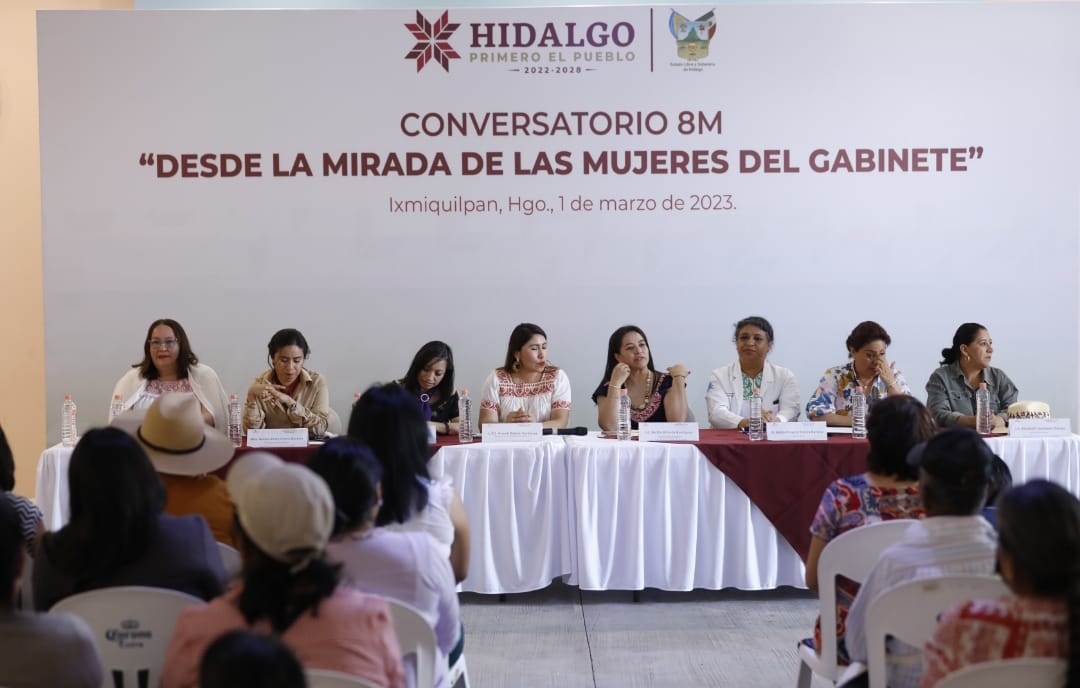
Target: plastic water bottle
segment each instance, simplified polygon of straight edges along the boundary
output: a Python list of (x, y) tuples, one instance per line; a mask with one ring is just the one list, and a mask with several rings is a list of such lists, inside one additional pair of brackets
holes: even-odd
[(116, 394), (110, 404), (108, 422), (111, 424), (113, 420), (124, 412), (124, 406), (123, 401), (120, 395)]
[(458, 409), (458, 420), (459, 426), (458, 439), (459, 443), (471, 443), (473, 440), (473, 419), (471, 398), (468, 395), (468, 389), (462, 389), (459, 394)]
[(242, 406), (241, 402), (236, 394), (231, 394), (229, 399), (228, 414), (228, 435), (232, 443), (236, 447), (240, 447), (243, 443), (242, 412)]
[(976, 430), (979, 434), (986, 435), (991, 434), (992, 424), (989, 391), (986, 383), (981, 381), (975, 395), (976, 403)]
[(64, 447), (74, 447), (78, 439), (77, 424), (77, 407), (70, 394), (66, 394), (62, 406), (61, 431), (61, 442)]
[(751, 441), (759, 441), (763, 439), (763, 423), (762, 414), (763, 402), (759, 388), (755, 388), (750, 399), (750, 405), (749, 428), (748, 436)]
[(851, 397), (852, 438), (867, 438), (866, 419), (867, 407), (866, 402), (866, 398), (861, 387), (857, 385)]
[(617, 439), (626, 441), (631, 439), (632, 434), (631, 429), (631, 405), (627, 389), (620, 389), (619, 405), (617, 412), (617, 422), (616, 435)]

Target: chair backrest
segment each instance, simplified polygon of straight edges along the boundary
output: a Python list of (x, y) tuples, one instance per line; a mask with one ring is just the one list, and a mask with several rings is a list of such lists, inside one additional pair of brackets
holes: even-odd
[(98, 589), (68, 597), (55, 604), (50, 611), (70, 613), (84, 619), (92, 630), (105, 672), (104, 688), (148, 688), (158, 685), (165, 654), (181, 610), (191, 606), (205, 605), (204, 601), (196, 597), (172, 590), (134, 586), (123, 586)]
[(227, 579), (230, 582), (237, 580), (240, 576), (242, 567), (242, 560), (239, 551), (230, 545), (221, 542), (217, 542)]
[(867, 608), (866, 619), (867, 664), (871, 688), (886, 687), (886, 636), (891, 636), (907, 644), (921, 648), (934, 632), (941, 614), (962, 602), (972, 599), (993, 599), (1009, 593), (1008, 588), (998, 576), (960, 575), (947, 575), (904, 582), (888, 589), (872, 600)]
[(308, 688), (380, 688), (380, 684), (371, 681), (365, 678), (360, 677), (336, 671), (316, 669), (306, 669), (305, 673)]
[(821, 618), (822, 642), (818, 652), (825, 675), (835, 677), (837, 673), (836, 606), (836, 576), (841, 575), (860, 583), (864, 580), (885, 549), (901, 539), (913, 520), (907, 519), (898, 519), (873, 523), (858, 527), (841, 534), (832, 540), (825, 546), (819, 559), (818, 568), (819, 613)]
[(19, 592), (18, 607), (23, 610), (31, 611), (35, 609), (34, 603), (32, 582), (34, 558), (26, 555), (24, 562)]
[(1019, 686), (1026, 686), (1042, 688), (1064, 688), (1066, 681), (1067, 664), (1066, 660), (1046, 658), (1015, 658), (1017, 659), (999, 660), (970, 665), (947, 676), (937, 683), (937, 688), (1015, 688)]
[(396, 600), (384, 598), (388, 605), (403, 659), (412, 657), (415, 670), (416, 688), (430, 688), (434, 685), (437, 650), (436, 636), (433, 629), (417, 609), (403, 602)]

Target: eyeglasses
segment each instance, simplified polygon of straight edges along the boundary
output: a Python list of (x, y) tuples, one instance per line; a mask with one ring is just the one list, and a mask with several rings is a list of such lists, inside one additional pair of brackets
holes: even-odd
[(179, 340), (172, 338), (166, 339), (152, 339), (148, 341), (150, 348), (155, 349), (170, 349), (178, 345)]

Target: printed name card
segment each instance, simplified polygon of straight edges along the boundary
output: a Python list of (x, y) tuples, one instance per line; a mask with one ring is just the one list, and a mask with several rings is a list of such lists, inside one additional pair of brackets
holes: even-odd
[(699, 428), (695, 422), (641, 422), (639, 426), (638, 441), (647, 442), (699, 441), (700, 437)]
[(283, 428), (281, 429), (251, 429), (247, 431), (247, 447), (307, 447), (309, 434), (307, 428)]
[(482, 430), (482, 442), (506, 443), (519, 442), (540, 442), (543, 437), (543, 423), (484, 423)]
[(766, 424), (766, 439), (772, 441), (827, 441), (827, 427), (825, 422), (803, 421), (796, 422), (775, 422)]
[(1069, 418), (1041, 418), (1037, 419), (1011, 419), (1008, 425), (1009, 437), (1025, 438), (1067, 437), (1071, 435), (1071, 424)]

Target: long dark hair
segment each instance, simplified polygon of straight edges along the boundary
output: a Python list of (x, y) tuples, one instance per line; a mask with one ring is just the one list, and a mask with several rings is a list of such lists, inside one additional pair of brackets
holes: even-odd
[(1013, 563), (1014, 577), (1025, 591), (1039, 596), (1065, 598), (1067, 603), (1069, 644), (1067, 684), (1070, 688), (1080, 687), (1080, 501), (1059, 484), (1037, 478), (1011, 489), (998, 498), (998, 547)]
[(646, 345), (649, 349), (649, 357), (647, 366), (649, 370), (655, 373), (655, 369), (653, 360), (651, 347), (649, 345), (647, 337), (641, 328), (633, 325), (624, 325), (613, 332), (609, 339), (607, 357), (604, 374), (601, 384), (610, 380), (613, 369), (617, 363), (615, 357), (621, 349), (622, 345), (622, 341), (626, 334), (633, 333), (639, 334), (645, 341)]
[(435, 389), (435, 393), (440, 402), (450, 399), (454, 392), (454, 364), (452, 350), (447, 344), (441, 341), (436, 340), (425, 343), (415, 355), (406, 374), (403, 379), (403, 386), (415, 396), (419, 396), (421, 392), (417, 379), (421, 371), (431, 364), (441, 360), (446, 360), (446, 372), (442, 379)]
[(547, 336), (543, 329), (537, 325), (530, 323), (520, 323), (513, 329), (508, 342), (508, 346), (505, 361), (502, 369), (509, 374), (514, 370), (515, 358), (514, 354), (520, 351), (528, 342), (533, 336), (538, 335), (543, 336), (546, 340)]
[(427, 425), (417, 400), (396, 383), (372, 385), (354, 404), (349, 421), (347, 434), (368, 445), (374, 452), (383, 470), (382, 487), (383, 504), (375, 524), (404, 523), (413, 515), (425, 509), (428, 502), (428, 483), (430, 475), (427, 469), (428, 451)]
[(70, 522), (59, 531), (42, 535), (42, 547), (57, 569), (75, 579), (75, 591), (81, 591), (93, 580), (115, 569), (135, 561), (145, 553), (157, 533), (158, 517), (162, 512), (166, 501), (166, 491), (145, 452), (132, 436), (114, 427), (89, 430), (80, 440), (71, 455), (69, 467)]
[(153, 380), (158, 378), (160, 374), (153, 362), (153, 358), (150, 351), (150, 340), (153, 330), (157, 327), (162, 325), (171, 328), (178, 343), (179, 350), (177, 358), (177, 379), (187, 379), (190, 366), (198, 364), (198, 358), (192, 350), (188, 337), (184, 329), (176, 320), (169, 318), (164, 318), (153, 321), (148, 328), (144, 343), (144, 356), (142, 360), (131, 367), (140, 369), (140, 376), (147, 380)]
[(243, 580), (244, 584), (238, 600), (238, 607), (249, 626), (261, 619), (268, 619), (275, 633), (282, 634), (304, 613), (309, 611), (317, 617), (320, 602), (333, 594), (340, 581), (342, 565), (328, 563), (322, 553), (297, 572), (290, 571), (292, 564), (275, 560), (263, 552), (246, 533), (237, 519), (233, 527), (242, 540), (241, 546), (244, 557)]
[(10, 492), (15, 487), (15, 468), (13, 454), (5, 434), (1, 425), (0, 427), (0, 492)]
[(961, 355), (960, 348), (963, 345), (969, 345), (974, 342), (979, 332), (986, 329), (983, 325), (977, 323), (969, 322), (959, 326), (954, 335), (951, 347), (945, 348), (941, 351), (942, 358), (941, 365), (947, 365), (959, 360)]
[(905, 395), (890, 395), (874, 404), (867, 420), (867, 431), (869, 446), (867, 457), (867, 466), (870, 472), (885, 476), (895, 475), (898, 479), (913, 481), (918, 480), (918, 468), (907, 464), (907, 456), (912, 447), (931, 438), (934, 434), (935, 428), (932, 417), (924, 404), (913, 397)]
[(376, 501), (376, 486), (381, 479), (382, 469), (374, 453), (369, 447), (353, 437), (345, 436), (332, 438), (316, 450), (307, 464), (309, 468), (325, 480), (333, 496), (335, 506), (334, 537), (364, 525)]

